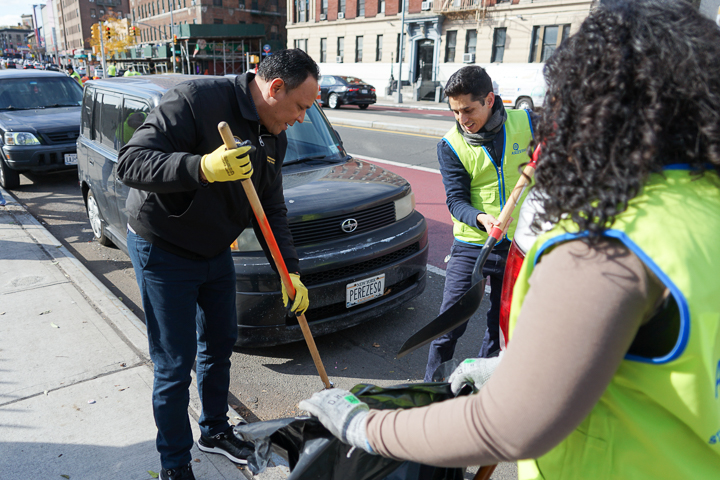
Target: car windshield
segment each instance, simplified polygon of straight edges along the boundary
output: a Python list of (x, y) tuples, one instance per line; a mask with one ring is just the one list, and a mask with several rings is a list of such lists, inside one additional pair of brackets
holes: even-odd
[(363, 84), (366, 83), (362, 80), (356, 77), (350, 76), (343, 76), (339, 77), (341, 78), (349, 84)]
[(80, 106), (82, 99), (82, 89), (76, 80), (68, 77), (47, 77), (43, 78), (26, 78), (4, 79), (0, 80), (0, 110), (30, 109), (39, 108), (52, 108), (66, 106)]
[(346, 155), (338, 139), (324, 116), (314, 103), (311, 108), (307, 111), (303, 123), (296, 122), (293, 126), (287, 129), (288, 147), (283, 164), (290, 164), (303, 162), (344, 160)]

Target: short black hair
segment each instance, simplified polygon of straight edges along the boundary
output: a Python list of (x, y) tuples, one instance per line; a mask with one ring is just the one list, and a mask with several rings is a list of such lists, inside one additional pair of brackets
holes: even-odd
[(484, 105), (484, 101), (488, 94), (493, 91), (493, 86), (491, 78), (487, 73), (484, 68), (475, 65), (464, 67), (454, 73), (448, 80), (444, 90), (445, 96), (452, 97), (469, 94), (472, 96), (473, 101), (480, 101), (481, 105)]
[(271, 81), (276, 78), (281, 78), (289, 91), (301, 85), (310, 75), (317, 81), (320, 75), (319, 68), (315, 61), (306, 53), (299, 49), (285, 49), (277, 52), (269, 56), (262, 61), (258, 67), (257, 75), (265, 81)]
[(74, 67), (72, 65), (68, 65), (66, 68), (66, 70), (73, 70), (74, 72)]

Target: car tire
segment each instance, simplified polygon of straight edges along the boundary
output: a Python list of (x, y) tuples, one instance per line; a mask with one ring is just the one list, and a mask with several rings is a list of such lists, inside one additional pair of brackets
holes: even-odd
[(338, 109), (340, 106), (339, 96), (334, 93), (329, 96), (328, 103), (329, 108)]
[(534, 105), (531, 99), (527, 97), (520, 97), (516, 102), (515, 108), (518, 109), (528, 110), (532, 110)]
[(12, 169), (8, 166), (3, 158), (0, 158), (0, 184), (3, 188), (8, 189), (12, 189), (17, 188), (20, 184), (19, 172)]
[(86, 203), (86, 208), (89, 220), (93, 233), (94, 239), (100, 244), (105, 246), (112, 245), (112, 241), (105, 235), (105, 229), (97, 202), (96, 202), (95, 197), (92, 191), (88, 191)]
[(362, 110), (363, 110), (367, 109), (369, 105), (367, 104), (362, 104), (357, 106)]

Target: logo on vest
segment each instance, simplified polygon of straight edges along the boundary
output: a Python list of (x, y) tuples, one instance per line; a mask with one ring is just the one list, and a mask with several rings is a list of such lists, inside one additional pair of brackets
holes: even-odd
[(518, 143), (513, 143), (512, 147), (512, 151), (511, 154), (514, 155), (523, 153), (527, 151), (527, 148), (521, 149)]
[(717, 432), (717, 433), (710, 437), (709, 444), (715, 444), (720, 442), (720, 431)]

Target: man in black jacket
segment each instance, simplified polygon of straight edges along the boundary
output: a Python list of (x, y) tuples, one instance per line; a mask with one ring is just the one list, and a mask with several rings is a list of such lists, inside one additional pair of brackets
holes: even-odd
[[(274, 265), (239, 180), (252, 179), (297, 291), (292, 310), (301, 314), (308, 308), (307, 290), (299, 279), (299, 262), (288, 226), (282, 184), (281, 168), (287, 145), (285, 130), (296, 122), (301, 122), (317, 96), (319, 69), (313, 60), (301, 50), (285, 50), (268, 57), (259, 67), (257, 75), (250, 73), (233, 78), (218, 77), (185, 82), (169, 90), (120, 153), (117, 176), (132, 189), (127, 201), (128, 221), (127, 244), (142, 296), (151, 354), (155, 369), (153, 405), (158, 434), (156, 444), (161, 457), (163, 479), (194, 479), (190, 463), (193, 439), (187, 411), (189, 399), (190, 373), (197, 353), (197, 381), (202, 407), (198, 445), (202, 451), (222, 454), (237, 463), (245, 463), (253, 447), (235, 437), (226, 417), (230, 358), (238, 334), (235, 300), (235, 272), (229, 245), (252, 223), (270, 263)], [(230, 151), (224, 147), (216, 125), (225, 120), (242, 143)]]

